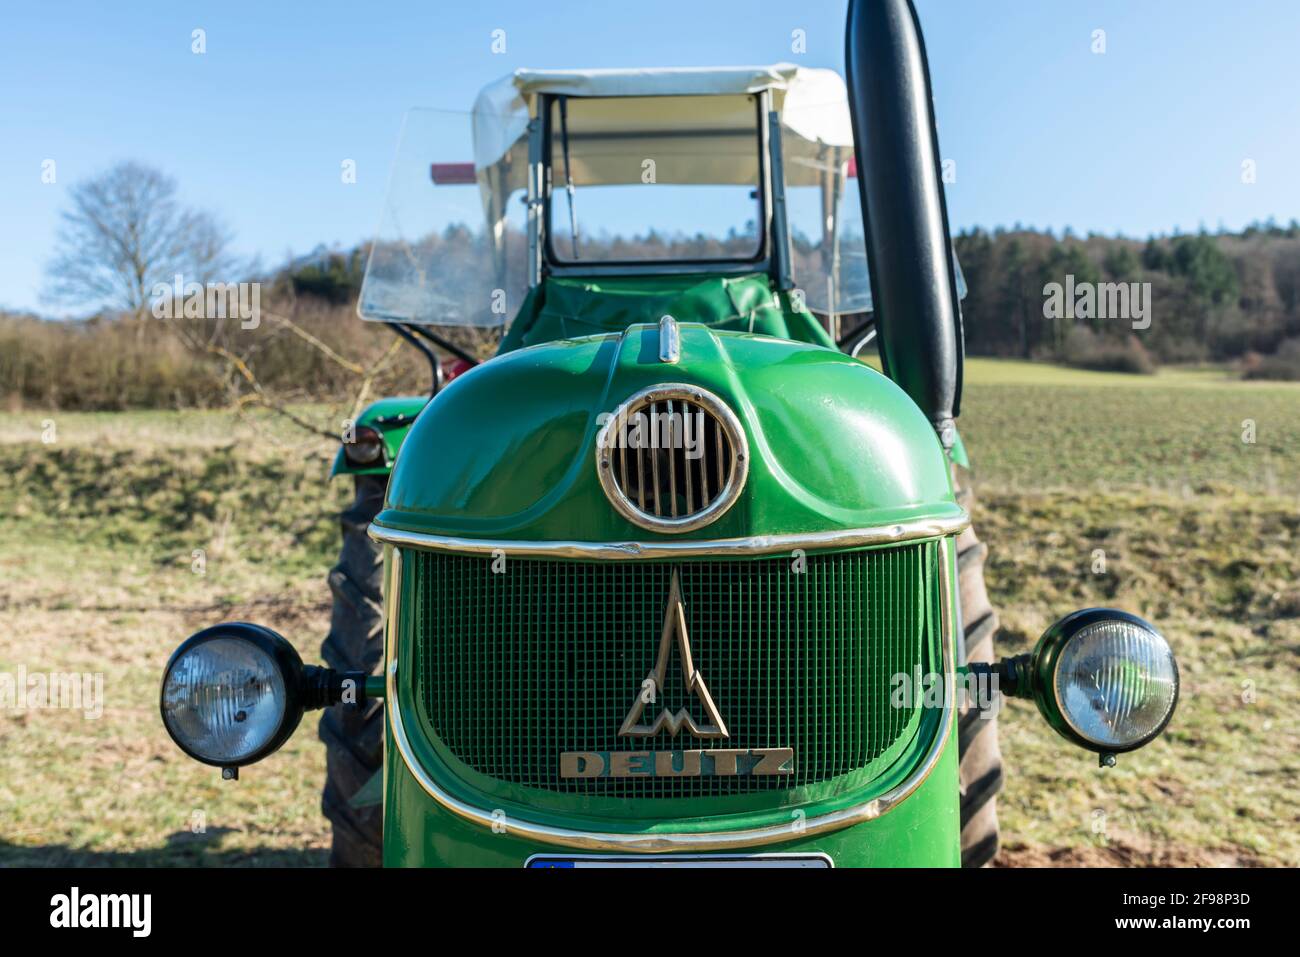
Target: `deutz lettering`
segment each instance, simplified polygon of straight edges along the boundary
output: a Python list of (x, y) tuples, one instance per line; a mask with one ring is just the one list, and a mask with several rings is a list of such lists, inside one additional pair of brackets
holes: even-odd
[(717, 749), (666, 751), (563, 752), (560, 756), (560, 778), (636, 777), (757, 776), (793, 774), (794, 753), (792, 748), (769, 748), (765, 749)]

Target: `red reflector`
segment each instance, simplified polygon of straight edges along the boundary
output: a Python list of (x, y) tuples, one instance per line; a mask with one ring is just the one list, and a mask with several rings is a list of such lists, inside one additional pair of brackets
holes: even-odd
[(431, 176), (435, 185), (460, 185), (476, 183), (475, 167), (471, 161), (464, 163), (437, 163), (431, 164)]
[(471, 364), (460, 358), (455, 358), (445, 361), (442, 365), (444, 378), (444, 382), (449, 382), (473, 367)]
[(856, 155), (854, 155), (849, 158), (847, 166), (847, 178), (856, 178), (857, 174), (857, 170)]

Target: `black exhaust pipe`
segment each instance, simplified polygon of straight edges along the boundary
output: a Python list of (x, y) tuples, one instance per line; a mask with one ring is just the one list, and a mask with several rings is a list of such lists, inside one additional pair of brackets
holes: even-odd
[(879, 348), (885, 373), (907, 392), (930, 419), (946, 449), (954, 440), (953, 419), (959, 414), (962, 379), (963, 340), (927, 60), (919, 22), (911, 0), (850, 0), (846, 28), (846, 72)]

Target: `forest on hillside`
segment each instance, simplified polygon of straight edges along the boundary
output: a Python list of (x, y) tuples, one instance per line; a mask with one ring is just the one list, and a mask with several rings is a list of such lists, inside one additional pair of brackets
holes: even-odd
[[(1202, 233), (1138, 240), (1091, 235), (1085, 238), (1027, 230), (965, 231), (954, 242), (969, 290), (962, 308), (969, 354), (1071, 360), (1080, 349), (1128, 348), (1161, 363), (1241, 362), (1248, 374), (1284, 365), (1300, 344), (1300, 225), (1293, 220), (1287, 228), (1271, 224), (1254, 225), (1238, 233)], [(1149, 283), (1149, 325), (1140, 331), (1123, 318), (1047, 316), (1045, 286), (1063, 282), (1072, 275), (1075, 284)]]

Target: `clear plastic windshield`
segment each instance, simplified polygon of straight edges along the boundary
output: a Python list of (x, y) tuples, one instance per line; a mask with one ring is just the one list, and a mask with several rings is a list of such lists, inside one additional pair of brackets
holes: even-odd
[[(786, 210), (790, 239), (792, 276), (806, 307), (824, 317), (872, 313), (873, 306), (864, 227), (851, 137), (838, 145), (800, 136), (800, 130), (782, 122), (782, 163), (786, 186)], [(800, 103), (799, 120), (815, 117), (819, 126), (848, 130), (849, 119), (846, 101)], [(965, 298), (967, 285), (953, 254), (959, 298)]]
[[(544, 236), (552, 262), (572, 266), (588, 262), (624, 264), (629, 278), (638, 275), (638, 266), (667, 261), (696, 261), (703, 276), (712, 262), (752, 259), (768, 248), (759, 228), (764, 210), (757, 104), (752, 96), (569, 99), (564, 120), (551, 116), (549, 228)], [(358, 310), (363, 318), (375, 321), (488, 328), (506, 325), (518, 312), (528, 290), (528, 112), (517, 105), (496, 113), (479, 104), (473, 112), (416, 109), (407, 114), (380, 223), (363, 281)], [(782, 122), (782, 160), (793, 275), (799, 307), (810, 309), (835, 331), (839, 316), (871, 312), (871, 290), (851, 142), (837, 144)], [(844, 103), (802, 103), (798, 116), (804, 121), (822, 111), (848, 112)], [(823, 117), (818, 128), (836, 128)], [(958, 268), (959, 294), (965, 285)]]
[[(526, 130), (488, 122), (467, 112), (416, 109), (407, 113), (383, 211), (363, 282), (358, 310), (362, 318), (375, 321), (483, 327), (503, 326), (518, 309), (526, 292), (527, 234), (523, 184), (527, 165)], [(495, 161), (482, 163), (485, 154)]]

